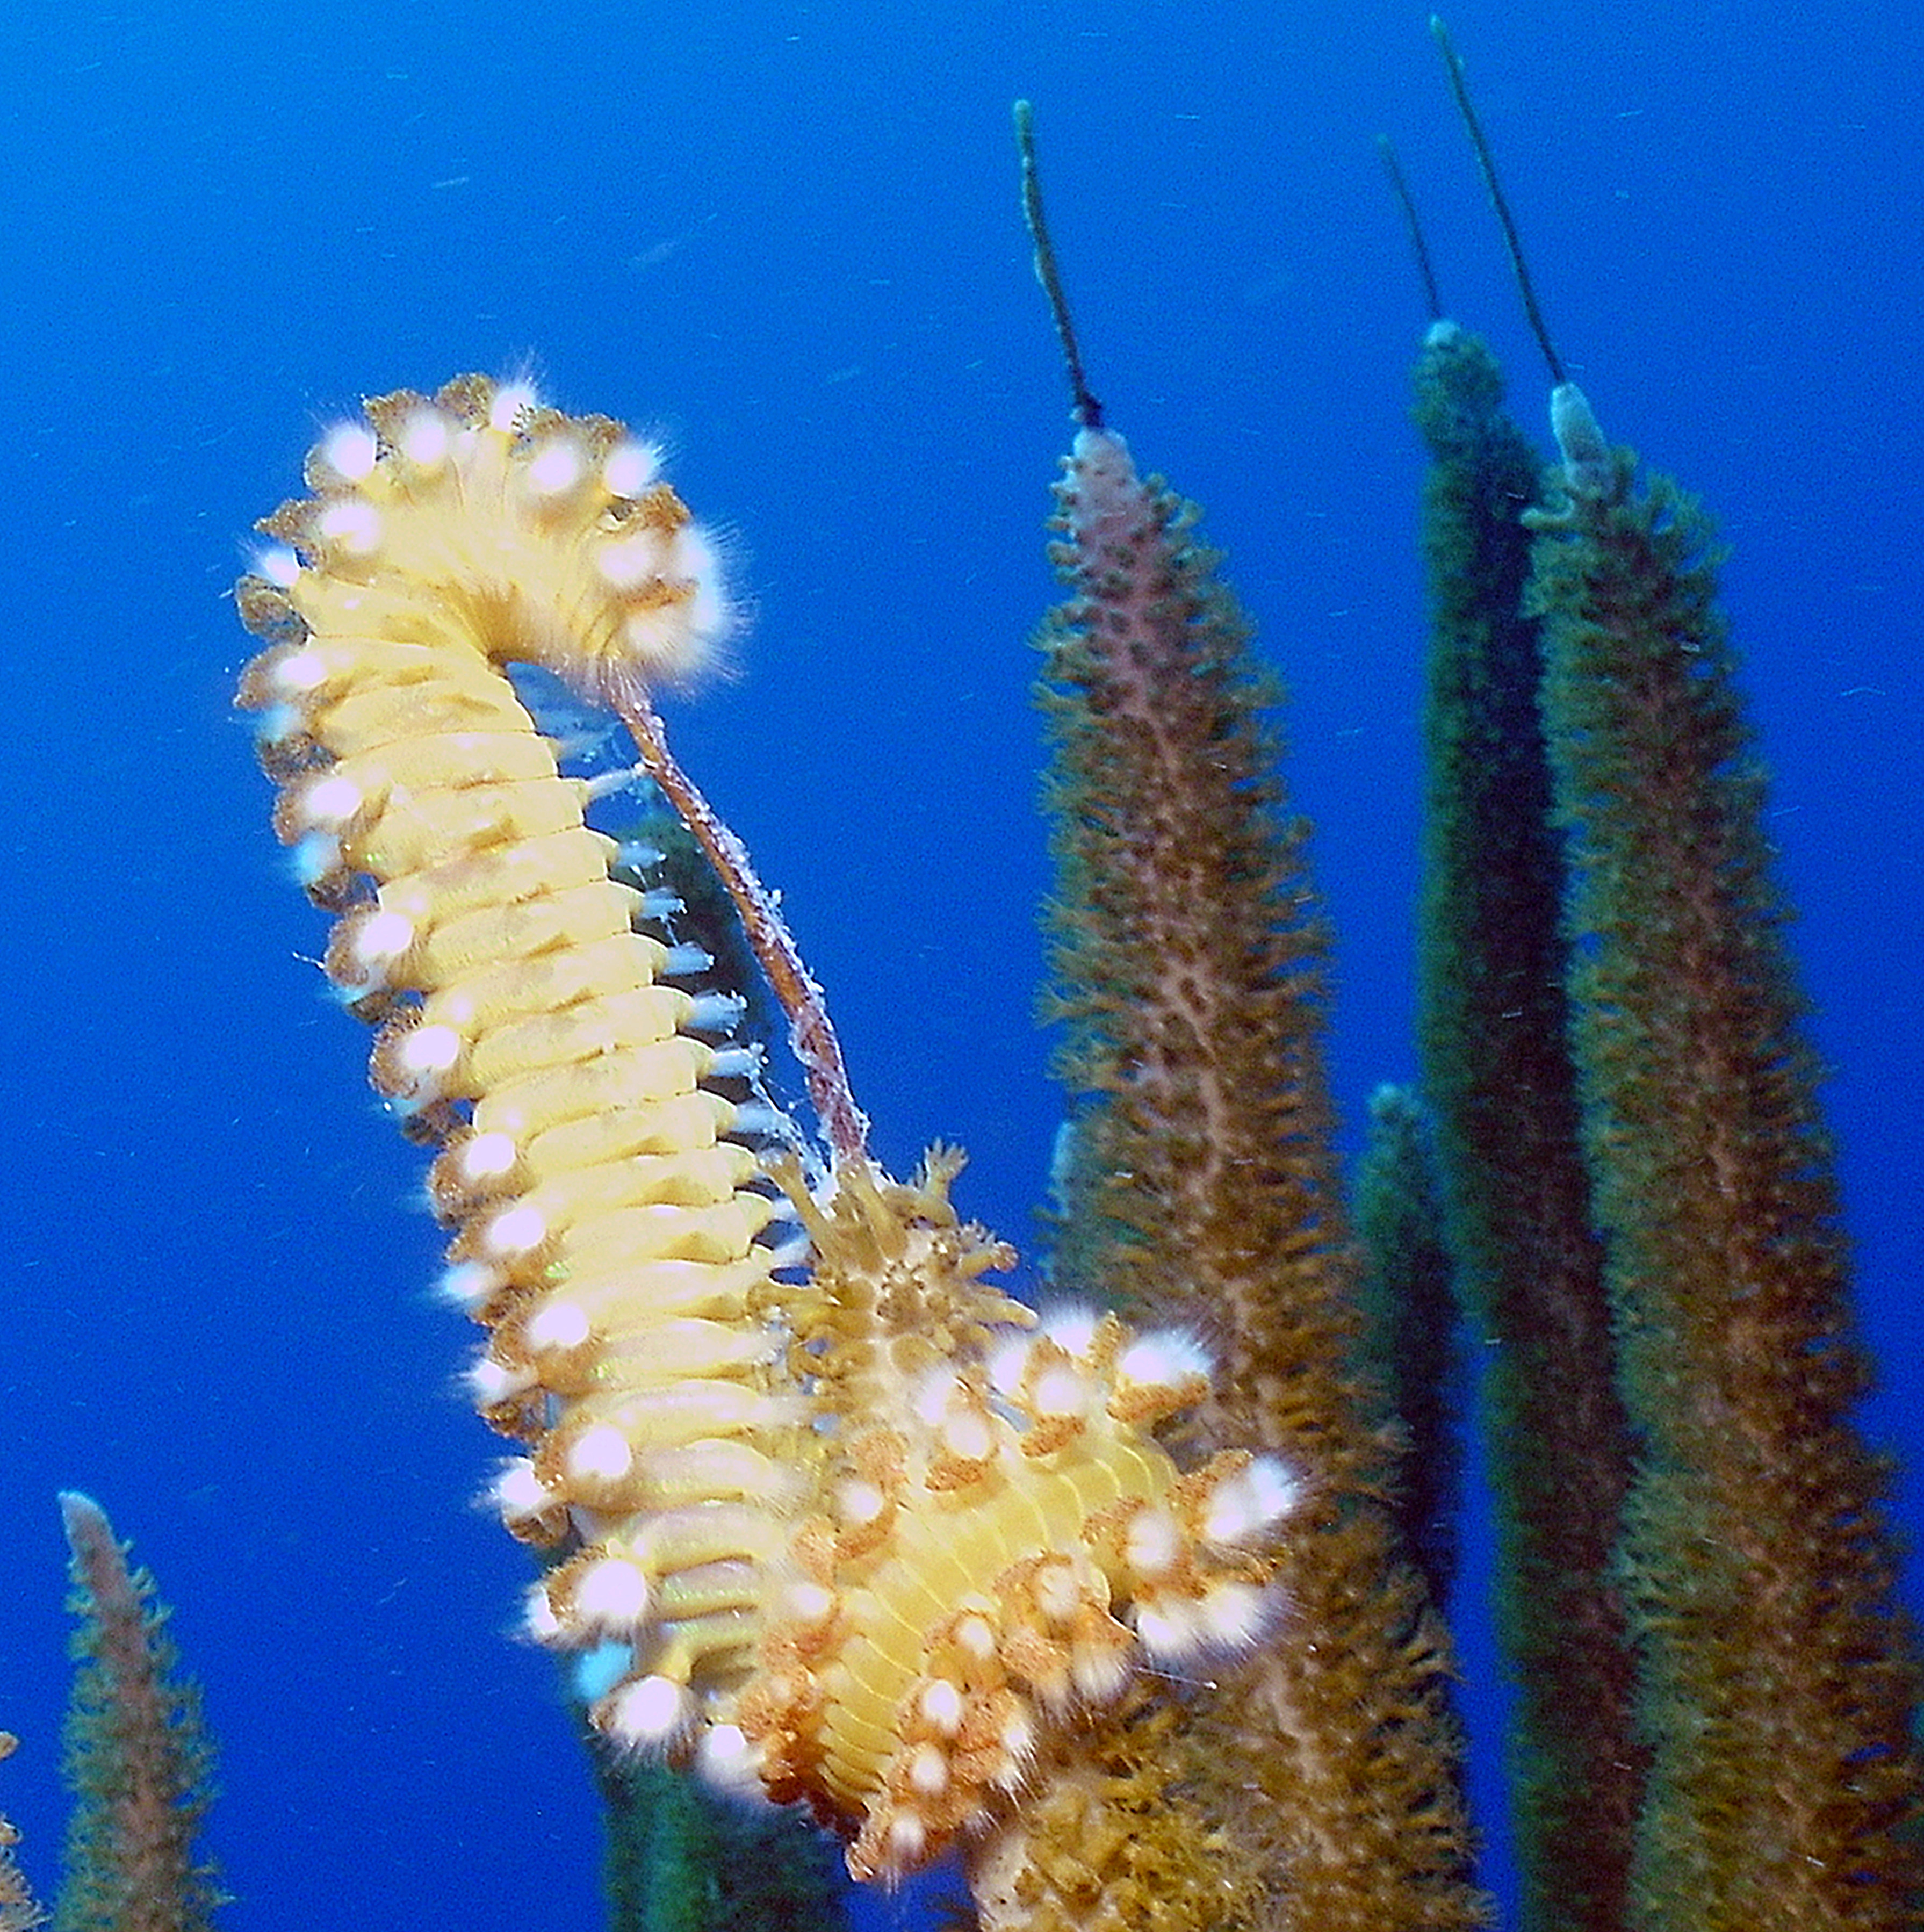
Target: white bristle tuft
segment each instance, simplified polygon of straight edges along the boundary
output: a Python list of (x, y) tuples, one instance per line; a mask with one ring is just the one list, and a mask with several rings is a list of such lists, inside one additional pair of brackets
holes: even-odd
[(661, 540), (653, 530), (644, 530), (628, 532), (602, 546), (596, 554), (595, 564), (599, 573), (610, 586), (618, 590), (632, 590), (661, 576), (664, 560)]
[(1279, 1460), (1267, 1456), (1256, 1457), (1217, 1486), (1209, 1498), (1202, 1524), (1203, 1533), (1211, 1541), (1234, 1544), (1259, 1535), (1293, 1510), (1301, 1498), (1301, 1484)]
[(952, 1372), (938, 1369), (923, 1378), (911, 1397), (916, 1414), (924, 1423), (932, 1427), (940, 1426), (953, 1399), (961, 1392), (961, 1384)]
[(346, 824), (361, 811), (366, 801), (362, 788), (347, 776), (327, 772), (308, 783), (299, 794), (299, 816), (311, 826), (336, 829)]
[(623, 1556), (611, 1556), (590, 1565), (577, 1580), (572, 1598), (575, 1616), (587, 1627), (606, 1632), (627, 1634), (638, 1628), (648, 1615), (653, 1594), (645, 1572), (631, 1559)]
[(404, 1036), (397, 1056), (401, 1067), (424, 1082), (448, 1072), (459, 1061), (464, 1044), (461, 1035), (453, 1028), (439, 1023), (419, 1027)]
[(452, 1264), (443, 1271), (437, 1290), (440, 1299), (466, 1312), (477, 1309), (499, 1291), (503, 1282), (498, 1271), (479, 1262), (470, 1260)]
[(488, 1492), (490, 1499), (503, 1518), (511, 1521), (539, 1515), (554, 1507), (557, 1498), (539, 1480), (531, 1460), (520, 1457), (506, 1464), (497, 1475)]
[(953, 1738), (960, 1730), (964, 1715), (963, 1700), (959, 1687), (946, 1678), (935, 1678), (925, 1685), (918, 1699), (917, 1707), (922, 1720), (941, 1736)]
[(1066, 1558), (1058, 1558), (1040, 1564), (1034, 1573), (1034, 1593), (1037, 1607), (1045, 1618), (1058, 1624), (1068, 1622), (1082, 1601), (1082, 1593), (1073, 1565)]
[(939, 1432), (942, 1446), (948, 1454), (966, 1462), (979, 1462), (987, 1457), (994, 1447), (994, 1437), (988, 1418), (979, 1413), (965, 1410), (947, 1416), (942, 1422)]
[(605, 1729), (617, 1740), (647, 1748), (659, 1748), (673, 1740), (686, 1726), (692, 1712), (686, 1689), (668, 1678), (653, 1674), (624, 1684), (613, 1695), (606, 1707)]
[(533, 1374), (526, 1370), (509, 1368), (485, 1354), (477, 1358), (464, 1373), (464, 1378), (476, 1407), (485, 1409), (518, 1398), (534, 1386)]
[(854, 1528), (865, 1527), (881, 1518), (887, 1500), (876, 1485), (860, 1478), (851, 1478), (842, 1485), (837, 1496), (837, 1514), (841, 1521)]
[(338, 426), (326, 434), (320, 448), (322, 459), (338, 478), (350, 484), (362, 482), (373, 472), (379, 458), (379, 443), (373, 430), (364, 423), (347, 423)]
[(1267, 1594), (1254, 1584), (1225, 1580), (1214, 1584), (1206, 1592), (1199, 1606), (1201, 1623), (1207, 1640), (1214, 1648), (1232, 1652), (1247, 1650), (1260, 1636), (1267, 1617)]
[(357, 496), (330, 501), (322, 510), (314, 525), (323, 539), (353, 556), (371, 556), (380, 548), (384, 526), (380, 513), (374, 505)]
[(432, 471), (446, 461), (451, 446), (452, 431), (449, 421), (437, 410), (425, 409), (414, 412), (402, 428), (399, 442), (400, 451), (408, 462), (422, 470)]
[(617, 445), (608, 454), (603, 464), (602, 481), (611, 495), (619, 498), (633, 499), (655, 481), (661, 472), (660, 451), (646, 442), (628, 439)]
[(1138, 1638), (1151, 1656), (1166, 1662), (1190, 1656), (1203, 1646), (1206, 1634), (1200, 1626), (1194, 1604), (1186, 1600), (1174, 1599), (1160, 1602), (1139, 1601), (1134, 1607), (1133, 1622)]
[(321, 653), (309, 646), (290, 651), (275, 664), (272, 674), (273, 686), (277, 691), (293, 698), (311, 694), (325, 684), (329, 676), (327, 664)]
[(523, 382), (505, 385), (496, 391), (489, 405), (488, 421), (490, 428), (506, 434), (518, 432), (524, 420), (540, 406), (539, 396), (531, 384)]
[(582, 479), (586, 467), (582, 451), (572, 439), (559, 436), (542, 445), (527, 461), (524, 472), (529, 489), (537, 496), (548, 497), (562, 496), (575, 489)]
[(1078, 1647), (1071, 1658), (1071, 1677), (1076, 1692), (1085, 1701), (1099, 1706), (1112, 1702), (1126, 1688), (1134, 1672), (1132, 1661), (1126, 1654), (1113, 1649)]
[(903, 1811), (892, 1819), (887, 1831), (888, 1866), (905, 1870), (919, 1862), (927, 1842), (927, 1828), (922, 1818), (914, 1812)]
[(1212, 1364), (1205, 1352), (1189, 1337), (1171, 1330), (1140, 1336), (1124, 1351), (1117, 1365), (1118, 1381), (1155, 1387), (1179, 1388), (1199, 1377), (1207, 1379), (1212, 1372)]
[(925, 1742), (914, 1748), (908, 1765), (908, 1780), (917, 1793), (924, 1797), (935, 1798), (946, 1791), (951, 1780), (947, 1755), (933, 1743)]
[(513, 1136), (499, 1130), (490, 1130), (475, 1136), (463, 1144), (458, 1160), (463, 1179), (470, 1184), (477, 1184), (503, 1178), (512, 1172), (519, 1155)]
[(1100, 1318), (1094, 1310), (1073, 1304), (1047, 1312), (1041, 1322), (1041, 1333), (1072, 1357), (1086, 1357), (1091, 1347)]
[(1037, 1418), (1050, 1420), (1069, 1418), (1086, 1414), (1092, 1391), (1085, 1376), (1072, 1365), (1058, 1363), (1044, 1368), (1032, 1384), (1031, 1406)]
[(1129, 1522), (1124, 1543), (1124, 1554), (1134, 1574), (1148, 1582), (1166, 1576), (1175, 1565), (1181, 1552), (1181, 1538), (1178, 1525), (1166, 1510), (1153, 1507), (1140, 1509)]
[(1031, 1336), (1016, 1334), (999, 1344), (992, 1353), (988, 1366), (991, 1385), (997, 1394), (1007, 1398), (1016, 1394), (1027, 1372), (1032, 1345)]
[(353, 951), (356, 962), (370, 970), (384, 967), (404, 956), (415, 942), (416, 928), (412, 920), (397, 911), (378, 910), (362, 922), (354, 934)]
[(578, 1347), (589, 1339), (592, 1328), (585, 1312), (578, 1304), (564, 1300), (550, 1302), (537, 1310), (527, 1322), (524, 1333), (529, 1348), (537, 1350), (564, 1350)]
[(611, 1424), (600, 1424), (584, 1430), (569, 1446), (567, 1458), (569, 1474), (578, 1478), (617, 1481), (626, 1477), (633, 1468), (633, 1454), (626, 1436)]
[(487, 1224), (484, 1239), (488, 1252), (497, 1256), (510, 1257), (525, 1255), (539, 1247), (548, 1234), (547, 1217), (533, 1204), (521, 1203), (502, 1210)]
[(298, 556), (293, 550), (284, 546), (275, 546), (259, 553), (254, 561), (255, 572), (263, 578), (284, 590), (292, 588), (299, 578), (302, 567)]
[(553, 1645), (561, 1640), (564, 1631), (544, 1585), (537, 1583), (530, 1588), (524, 1600), (523, 1627), (527, 1634), (536, 1642)]
[(746, 1794), (758, 1793), (761, 1753), (737, 1724), (719, 1723), (706, 1727), (697, 1743), (695, 1762), (699, 1774), (724, 1791)]

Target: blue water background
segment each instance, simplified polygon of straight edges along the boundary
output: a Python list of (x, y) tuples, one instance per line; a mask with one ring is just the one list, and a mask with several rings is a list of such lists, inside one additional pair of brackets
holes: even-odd
[[(24, 1740), (0, 1788), (50, 1889), (60, 1831), (63, 1556), (54, 1492), (77, 1485), (104, 1502), (178, 1606), (175, 1633), (206, 1687), (226, 1792), (210, 1834), (239, 1930), (390, 1925), (587, 1929), (599, 1924), (596, 1820), (550, 1664), (506, 1635), (527, 1574), (522, 1556), (471, 1501), (498, 1449), (454, 1389), (470, 1342), (428, 1296), (439, 1240), (418, 1204), (420, 1168), (362, 1083), (364, 1042), (309, 964), (322, 922), (300, 900), (265, 826), (268, 791), (228, 706), (249, 650), (226, 598), (257, 518), (296, 489), (305, 448), (360, 396), (463, 370), (536, 370), (563, 405), (621, 415), (667, 435), (685, 495), (727, 533), (737, 590), (753, 611), (736, 680), (676, 706), (683, 759), (782, 890), (827, 992), (881, 1153), (900, 1166), (937, 1137), (961, 1141), (964, 1204), (1025, 1242), (1041, 1196), (1057, 1106), (1032, 1016), (1046, 878), (1026, 638), (1052, 594), (1041, 552), (1067, 401), (1016, 206), (1009, 104), (1036, 101), (1058, 240), (1112, 422), (1206, 508), (1211, 532), (1292, 688), (1290, 781), (1340, 934), (1333, 1074), (1346, 1132), (1409, 1044), (1421, 593), (1406, 391), (1424, 311), (1373, 138), (1395, 136), (1431, 227), (1448, 307), (1509, 364), (1523, 419), (1540, 422), (1544, 390), (1418, 5), (338, 5), (96, 8), (26, 2), (0, 20), (0, 234), (8, 255), (0, 740), (10, 998), (0, 1011), (8, 1259), (0, 1316), (0, 1722)], [(1767, 14), (1717, 0), (1460, 0), (1453, 23), (1535, 252), (1544, 299), (1606, 430), (1702, 492), (1732, 544), (1729, 598), (1827, 1060), (1868, 1327), (1886, 1385), (1870, 1419), (1916, 1468), (1924, 1445), (1919, 1275), (1921, 544), (1916, 319), (1923, 311), (1916, 79), (1924, 13), (1842, 0)], [(1494, 1704), (1487, 1655), (1472, 1652), (1465, 1696), (1484, 1732)]]

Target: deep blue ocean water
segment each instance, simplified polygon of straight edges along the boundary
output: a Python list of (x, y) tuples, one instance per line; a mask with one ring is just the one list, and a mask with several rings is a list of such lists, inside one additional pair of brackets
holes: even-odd
[[(782, 891), (839, 1022), (880, 1152), (899, 1167), (937, 1137), (960, 1140), (971, 1212), (1025, 1240), (1043, 1190), (1056, 1106), (1032, 1015), (1045, 878), (1027, 637), (1052, 595), (1042, 550), (1048, 487), (1069, 429), (1062, 380), (1017, 212), (1009, 104), (1035, 100), (1048, 188), (1093, 378), (1144, 466), (1162, 470), (1208, 512), (1208, 527), (1292, 688), (1291, 788), (1319, 827), (1316, 864), (1340, 934), (1334, 1078), (1352, 1134), (1369, 1089), (1411, 1075), (1412, 916), (1423, 592), (1413, 543), (1421, 464), (1406, 375), (1425, 320), (1372, 142), (1397, 142), (1431, 229), (1449, 312), (1496, 344), (1526, 422), (1540, 421), (1544, 383), (1418, 6), (655, 1), (621, 10), (236, 4), (232, 0), (107, 11), (24, 1), (0, 18), (0, 232), (12, 261), (0, 298), (11, 422), (0, 547), (5, 686), (15, 723), (0, 740), (11, 998), (0, 1010), (10, 1253), (0, 1318), (0, 1724), (22, 1736), (0, 1802), (28, 1835), (21, 1855), (50, 1891), (60, 1834), (64, 1556), (54, 1493), (78, 1486), (100, 1498), (176, 1605), (175, 1631), (206, 1686), (225, 1791), (209, 1839), (236, 1899), (227, 1923), (249, 1928), (406, 1925), (572, 1931), (599, 1923), (596, 1815), (548, 1660), (505, 1637), (527, 1573), (509, 1540), (470, 1503), (497, 1452), (453, 1384), (468, 1342), (428, 1295), (439, 1241), (419, 1207), (420, 1160), (381, 1120), (361, 1078), (365, 1041), (320, 996), (320, 923), (290, 886), (265, 827), (268, 792), (228, 706), (249, 652), (226, 592), (318, 430), (367, 393), (530, 366), (557, 401), (665, 433), (685, 496), (729, 533), (733, 576), (753, 619), (737, 679), (672, 710), (686, 762)], [(1916, 1472), (1924, 1450), (1923, 608), (1916, 317), (1924, 310), (1916, 74), (1924, 70), (1924, 13), (1842, 0), (1764, 14), (1727, 2), (1459, 0), (1450, 15), (1532, 248), (1545, 307), (1606, 430), (1700, 492), (1732, 545), (1727, 596), (1747, 658), (1884, 1387), (1869, 1416)], [(1493, 1706), (1489, 1664), (1472, 1652), (1465, 1696), (1481, 1721)], [(1901, 1495), (1913, 1536), (1924, 1506), (1914, 1473)]]

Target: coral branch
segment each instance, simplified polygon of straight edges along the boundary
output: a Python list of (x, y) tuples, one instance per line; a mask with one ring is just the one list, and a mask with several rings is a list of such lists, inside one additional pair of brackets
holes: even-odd
[(1352, 1210), (1364, 1263), (1358, 1296), (1364, 1316), (1363, 1360), (1383, 1394), (1381, 1424), (1400, 1434), (1393, 1500), (1402, 1544), (1420, 1568), (1433, 1603), (1446, 1600), (1458, 1564), (1457, 1519), (1463, 1498), (1463, 1375), (1453, 1295), (1453, 1268), (1446, 1240), (1431, 1124), (1411, 1090), (1386, 1084), (1370, 1096), (1369, 1136), (1355, 1172)]
[(1762, 826), (1763, 783), (1745, 722), (1715, 586), (1714, 540), (1702, 512), (1660, 476), (1632, 488), (1633, 459), (1607, 447), (1579, 392), (1564, 386), (1553, 409), (1570, 497), (1561, 513), (1540, 514), (1532, 597), (1547, 626), (1546, 707), (1560, 814), (1571, 838), (1584, 1129), (1622, 1346), (1624, 1392), (1641, 1441), (1639, 1480), (1630, 1504), (1626, 1563), (1644, 1664), (1640, 1726), (1655, 1750), (1633, 1879), (1640, 1922), (1667, 1928), (1890, 1927), (1916, 1923), (1919, 1766), (1910, 1726), (1919, 1688), (1908, 1628), (1892, 1604), (1894, 1560), (1882, 1503), (1886, 1472), (1858, 1439), (1849, 1414), (1867, 1378), (1850, 1314), (1836, 1185), (1816, 1098), (1819, 1075), (1783, 934), (1786, 914)]
[[(0, 1932), (32, 1932), (32, 1928), (45, 1924), (47, 1915), (38, 1905), (14, 1858), (13, 1848), (19, 1841), (19, 1832), (4, 1816), (0, 1814)], [(9, 1756), (17, 1747), (18, 1739), (11, 1732), (0, 1732), (0, 1760)]]
[(1424, 544), (1433, 611), (1425, 725), (1429, 771), (1419, 964), (1420, 1035), (1426, 1084), (1436, 1112), (1451, 1241), (1466, 1312), (1487, 1349), (1483, 1388), (1502, 1552), (1496, 1582), (1499, 1616), (1519, 1676), (1512, 1794), (1526, 1924), (1538, 1929), (1620, 1927), (1647, 1748), (1633, 1736), (1634, 1665), (1615, 1563), (1632, 1456), (1581, 1145), (1561, 925), (1565, 887), (1562, 842), (1551, 822), (1550, 764), (1538, 706), (1542, 653), (1538, 623), (1522, 609), (1532, 542), (1523, 515), (1537, 494), (1539, 458), (1502, 410), (1501, 373), (1481, 341), (1446, 321), (1430, 329), (1418, 366), (1416, 417), (1433, 459), (1424, 494)]
[(56, 1909), (56, 1932), (204, 1932), (220, 1900), (211, 1865), (197, 1861), (194, 1841), (210, 1802), (213, 1750), (201, 1726), (198, 1690), (176, 1676), (176, 1654), (165, 1630), (167, 1612), (153, 1603), (153, 1583), (144, 1572), (129, 1573), (125, 1554), (101, 1508), (86, 1496), (68, 1491), (59, 1498), (72, 1557), (73, 1606), (82, 1620), (72, 1644), (80, 1663), (67, 1728), (67, 1775), (77, 1799), (68, 1832), (66, 1875)]
[[(1067, 1284), (1186, 1325), (1219, 1345), (1226, 1369), (1193, 1424), (1206, 1443), (1248, 1439), (1283, 1450), (1310, 1479), (1316, 1527), (1289, 1546), (1281, 1572), (1292, 1624), (1315, 1637), (1264, 1651), (1223, 1699), (1200, 1702), (1166, 1757), (1227, 1829), (1220, 1885), (1232, 1891), (1259, 1873), (1277, 1925), (1478, 1924), (1483, 1907), (1464, 1880), (1466, 1842), (1442, 1688), (1447, 1657), (1416, 1580), (1394, 1555), (1389, 1517), (1378, 1499), (1387, 1459), (1350, 1360), (1357, 1329), (1320, 1060), (1322, 927), (1305, 872), (1302, 827), (1283, 816), (1263, 710), (1272, 692), (1247, 652), (1247, 628), (1191, 531), (1196, 513), (1155, 483), (1142, 484), (1120, 438), (1087, 429), (1078, 435), (1062, 486), (1059, 563), (1073, 598), (1045, 628), (1043, 698), (1057, 747), (1048, 790), (1061, 884), (1053, 908), (1055, 1012), (1069, 1027), (1059, 1066), (1075, 1099), (1057, 1270)], [(1216, 1924), (1205, 1900), (1190, 1900), (1171, 1923)]]

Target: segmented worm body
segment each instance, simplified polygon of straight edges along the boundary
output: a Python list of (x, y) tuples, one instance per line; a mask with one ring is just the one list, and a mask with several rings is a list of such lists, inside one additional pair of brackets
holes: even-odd
[(631, 719), (654, 686), (698, 671), (732, 622), (714, 552), (643, 446), (607, 418), (563, 417), (522, 391), (466, 377), (438, 394), (382, 398), (314, 452), (305, 496), (263, 525), (281, 545), (240, 588), (244, 616), (269, 642), (242, 682), (280, 796), (275, 823), (311, 896), (338, 916), (325, 966), (345, 1004), (377, 1025), (371, 1078), (411, 1133), (439, 1144), (428, 1185), (452, 1236), (447, 1290), (488, 1332), (470, 1380), (482, 1414), (522, 1446), (491, 1491), (510, 1529), (554, 1553), (529, 1602), (530, 1634), (572, 1652), (597, 1727), (783, 1800), (803, 1799), (845, 1837), (858, 1876), (912, 1869), (1018, 1792), (1043, 1730), (1117, 1696), (1145, 1658), (1181, 1659), (1248, 1644), (1268, 1616), (1265, 1543), (1295, 1499), (1292, 1479), (1272, 1460), (1225, 1454), (1184, 1475), (1153, 1431), (1206, 1388), (1206, 1366), (1192, 1345), (1071, 1312), (1043, 1325), (983, 1279), (1012, 1258), (949, 1206), (953, 1160), (934, 1156), (913, 1184), (893, 1182), (840, 1138), (827, 1179), (760, 1153), (767, 1110), (741, 1100), (750, 1053), (727, 1042), (734, 1004), (677, 988), (671, 945), (637, 928), (644, 906), (615, 842), (587, 823), (591, 794), (521, 699), (509, 667), (535, 664)]

